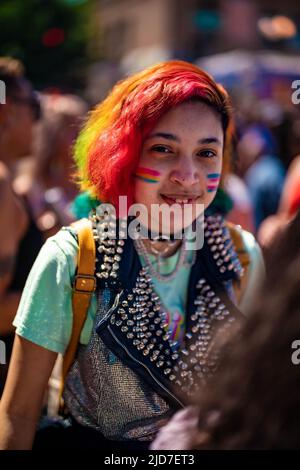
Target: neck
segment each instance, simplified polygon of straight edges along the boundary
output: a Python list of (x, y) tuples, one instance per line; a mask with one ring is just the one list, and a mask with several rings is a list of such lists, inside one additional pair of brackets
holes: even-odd
[(143, 242), (148, 252), (152, 254), (156, 254), (157, 256), (168, 257), (172, 256), (179, 248), (182, 244), (182, 240), (176, 240), (172, 241), (166, 240), (162, 241), (158, 240), (154, 241), (149, 239), (144, 239)]
[(160, 231), (158, 232), (151, 229), (147, 228), (141, 223), (140, 226), (140, 232), (143, 238), (147, 238), (151, 241), (166, 243), (171, 242), (178, 241), (182, 240), (184, 234), (184, 230), (179, 231), (175, 233), (169, 233), (166, 235), (164, 234)]

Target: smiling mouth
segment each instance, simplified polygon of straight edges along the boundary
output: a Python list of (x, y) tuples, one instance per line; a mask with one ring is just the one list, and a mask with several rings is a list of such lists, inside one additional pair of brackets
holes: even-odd
[(194, 196), (188, 195), (190, 196), (176, 195), (168, 195), (160, 194), (160, 195), (165, 202), (170, 205), (175, 204), (183, 205), (187, 204), (191, 204), (195, 203), (200, 196)]

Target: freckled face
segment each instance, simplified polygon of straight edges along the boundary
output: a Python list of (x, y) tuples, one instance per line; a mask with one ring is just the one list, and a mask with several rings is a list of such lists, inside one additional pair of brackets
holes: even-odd
[(143, 204), (147, 207), (148, 215), (148, 226), (151, 227), (151, 205), (156, 204), (167, 204), (171, 206), (179, 203), (183, 209), (185, 204), (191, 204), (193, 208), (192, 220), (186, 223), (180, 222), (180, 226), (173, 227), (173, 230), (178, 230), (187, 226), (204, 210), (195, 205), (203, 204), (204, 208), (208, 207), (214, 198), (221, 174), (224, 137), (220, 116), (212, 108), (201, 102), (184, 103), (173, 108), (165, 114), (161, 118), (143, 143), (139, 165), (136, 171), (135, 186), (135, 203)]

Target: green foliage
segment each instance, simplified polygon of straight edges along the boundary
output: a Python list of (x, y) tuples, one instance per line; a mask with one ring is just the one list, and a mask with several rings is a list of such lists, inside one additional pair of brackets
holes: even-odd
[[(95, 0), (0, 0), (0, 56), (8, 55), (22, 60), (25, 66), (27, 75), (38, 89), (52, 86), (70, 90), (75, 90), (81, 87), (84, 82), (84, 72), (88, 63), (87, 46), (90, 39), (90, 27), (93, 10), (95, 5)], [(43, 43), (44, 34), (52, 28), (58, 28), (64, 31), (64, 41), (54, 47), (46, 47)]]

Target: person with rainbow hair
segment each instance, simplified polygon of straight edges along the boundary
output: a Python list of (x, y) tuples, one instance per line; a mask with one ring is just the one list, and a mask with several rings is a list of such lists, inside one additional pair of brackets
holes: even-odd
[[(97, 449), (147, 449), (159, 430), (217, 370), (219, 345), (213, 340), (244, 320), (242, 311), (250, 298), (254, 280), (261, 265), (260, 251), (252, 235), (226, 223), (220, 214), (209, 210), (229, 164), (233, 127), (229, 95), (207, 74), (194, 65), (181, 61), (169, 61), (151, 67), (118, 83), (105, 100), (91, 112), (76, 142), (75, 151), (80, 187), (89, 193), (93, 205), (88, 222), (93, 234), (96, 251), (95, 275), (96, 285), (81, 333), (76, 356), (67, 374), (64, 389), (64, 401), (69, 415), (57, 429), (38, 431), (34, 446)], [(0, 408), (0, 449), (32, 449), (45, 388), (58, 354), (64, 354), (70, 342), (72, 327), (72, 288), (76, 275), (78, 248), (76, 227), (65, 227), (46, 242), (39, 255), (28, 279), (15, 321), (16, 337), (11, 367)], [(157, 206), (165, 211), (162, 216), (154, 210)]]

